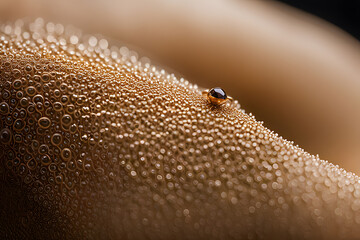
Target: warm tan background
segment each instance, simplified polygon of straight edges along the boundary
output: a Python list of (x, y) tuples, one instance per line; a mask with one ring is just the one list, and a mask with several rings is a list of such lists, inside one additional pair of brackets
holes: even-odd
[(92, 33), (100, 33), (134, 47), (142, 54), (180, 73), (192, 82), (205, 87), (220, 86), (240, 102), (247, 112), (251, 112), (268, 127), (312, 153), (354, 172), (360, 173), (360, 43), (338, 29), (311, 16), (274, 2), (264, 1), (160, 0), (127, 0), (123, 1), (107, 0), (78, 1), (24, 0), (1, 0), (0, 5), (0, 19), (5, 20), (27, 17), (33, 18), (40, 16), (52, 21), (70, 23)]

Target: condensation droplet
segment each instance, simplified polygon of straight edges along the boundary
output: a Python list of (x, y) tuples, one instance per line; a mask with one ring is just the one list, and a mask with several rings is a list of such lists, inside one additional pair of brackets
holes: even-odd
[(38, 121), (39, 126), (44, 129), (45, 129), (49, 128), (51, 124), (51, 120), (47, 117), (41, 117)]

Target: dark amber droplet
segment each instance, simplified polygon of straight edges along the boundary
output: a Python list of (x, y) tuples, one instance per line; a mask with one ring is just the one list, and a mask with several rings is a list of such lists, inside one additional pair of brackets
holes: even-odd
[(49, 118), (45, 117), (41, 117), (38, 121), (38, 123), (40, 127), (45, 129), (50, 127), (51, 122)]
[[(207, 94), (207, 98), (210, 103), (214, 105), (220, 105), (228, 101), (229, 99), (226, 94), (224, 90), (220, 88), (216, 87), (218, 88), (212, 88)], [(206, 92), (205, 93), (206, 95)]]
[(1, 104), (0, 102), (0, 113), (4, 115), (5, 115), (9, 113), (9, 107), (7, 103), (6, 102), (2, 102)]
[(25, 124), (23, 120), (21, 119), (17, 119), (14, 123), (14, 130), (17, 131), (21, 131), (25, 126)]
[(220, 99), (227, 99), (227, 96), (224, 90), (220, 88), (214, 88), (209, 91), (209, 95), (215, 98)]
[(12, 135), (11, 131), (9, 129), (5, 128), (6, 129), (2, 129), (0, 132), (0, 142), (4, 144), (6, 144), (10, 143)]
[(70, 160), (71, 158), (71, 150), (68, 148), (64, 148), (61, 152), (61, 157), (66, 161)]
[(70, 115), (66, 114), (62, 117), (61, 121), (64, 126), (69, 126), (72, 122), (72, 117)]
[(51, 139), (52, 144), (55, 145), (59, 145), (62, 141), (62, 135), (58, 133), (57, 133), (53, 134), (53, 135)]

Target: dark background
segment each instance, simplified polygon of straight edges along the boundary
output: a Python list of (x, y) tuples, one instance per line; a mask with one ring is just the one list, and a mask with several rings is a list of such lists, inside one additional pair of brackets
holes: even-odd
[(279, 1), (317, 16), (332, 23), (347, 32), (359, 40), (360, 40), (360, 0), (277, 0)]

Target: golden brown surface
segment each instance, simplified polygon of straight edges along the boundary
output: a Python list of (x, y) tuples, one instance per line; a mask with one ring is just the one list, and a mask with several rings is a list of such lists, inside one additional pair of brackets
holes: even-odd
[(0, 44), (1, 57), (0, 120), (1, 160), (0, 235), (6, 239), (33, 238), (128, 239), (141, 238), (161, 239), (180, 238), (240, 238), (245, 239), (268, 238), (292, 238), (328, 239), (353, 238), (360, 236), (360, 186), (358, 177), (313, 156), (268, 130), (234, 104), (214, 107), (205, 100), (196, 86), (163, 71), (157, 70), (147, 63), (142, 64), (125, 48), (108, 47), (107, 40), (79, 35), (58, 25), (44, 23), (40, 20), (26, 27), (20, 20), (14, 25), (3, 25)]
[(281, 4), (277, 1), (231, 0), (224, 1), (220, 0), (91, 0), (1, 0), (0, 5), (0, 20), (5, 21), (14, 21), (19, 18), (29, 17), (36, 18), (40, 16), (50, 21), (73, 24), (90, 33), (100, 33), (112, 38), (123, 41), (126, 45), (166, 67), (171, 67), (191, 82), (207, 88), (220, 85), (227, 93), (241, 102), (241, 106), (252, 113), (268, 127), (287, 139), (294, 141), (306, 150), (358, 174), (360, 173), (360, 93), (360, 43), (336, 27), (313, 16)]

